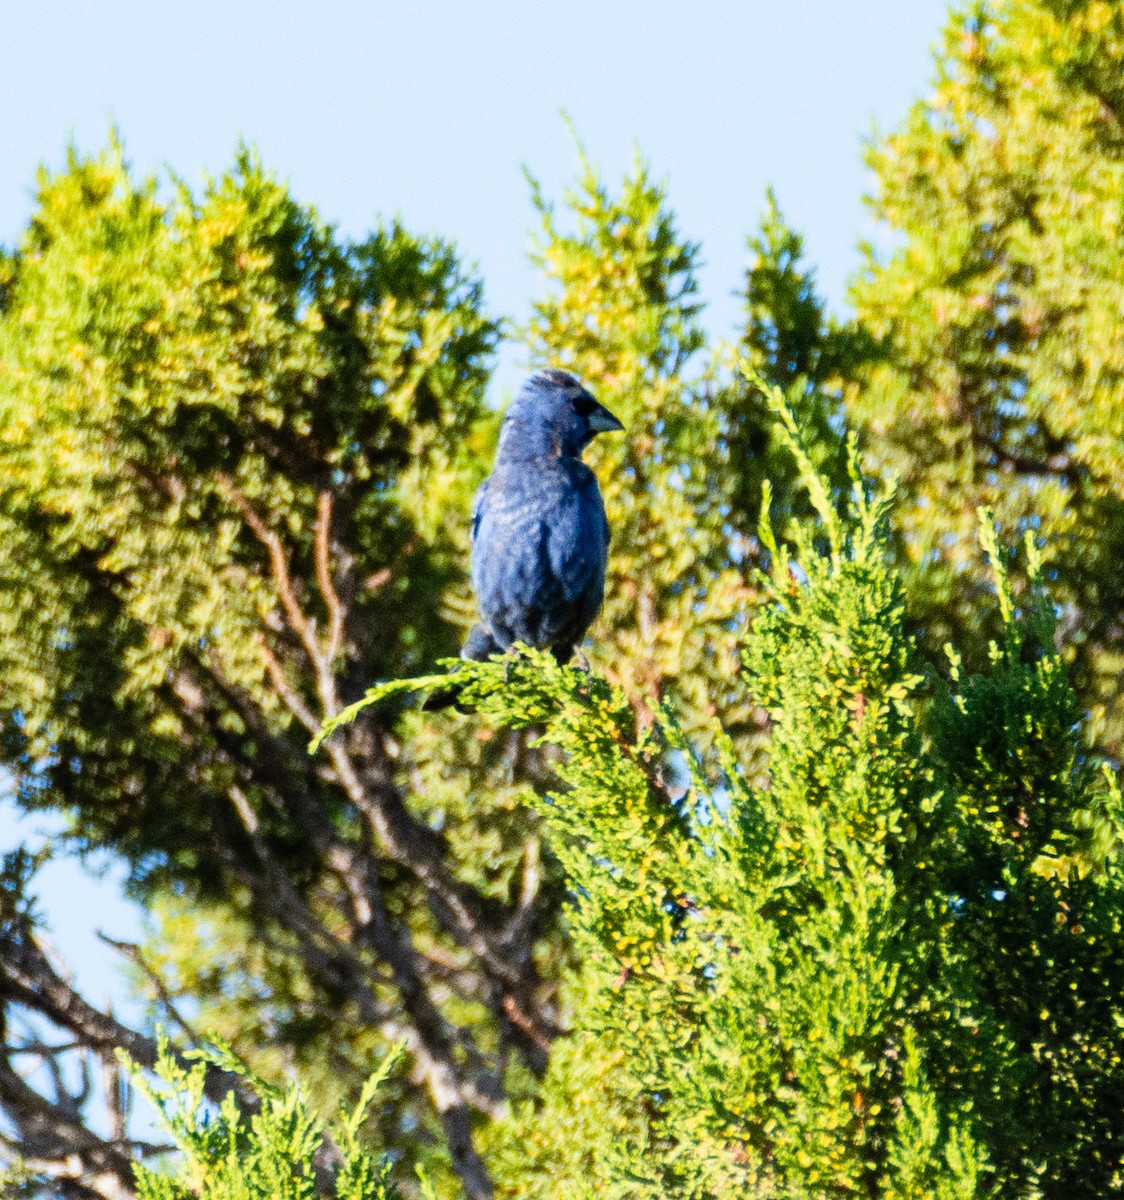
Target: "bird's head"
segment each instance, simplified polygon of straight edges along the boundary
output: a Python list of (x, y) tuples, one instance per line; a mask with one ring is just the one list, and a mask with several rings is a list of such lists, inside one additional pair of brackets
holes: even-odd
[(597, 433), (622, 430), (622, 424), (571, 375), (557, 368), (537, 371), (527, 379), (508, 408), (500, 433), (499, 456), (506, 459), (558, 456), (578, 457)]

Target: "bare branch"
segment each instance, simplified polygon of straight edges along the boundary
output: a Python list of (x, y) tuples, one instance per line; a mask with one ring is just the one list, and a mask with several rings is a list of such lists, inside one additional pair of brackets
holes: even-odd
[(140, 969), (152, 986), (163, 1008), (188, 1039), (195, 1044), (201, 1044), (204, 1040), (185, 1018), (181, 1014), (158, 971), (145, 958), (139, 946), (133, 943), (115, 940), (98, 931), (97, 936), (103, 943), (120, 953)]
[[(151, 1069), (158, 1059), (157, 1042), (123, 1024), (110, 1014), (95, 1009), (56, 971), (24, 918), (18, 918), (0, 926), (0, 1001), (17, 1002), (74, 1035), (80, 1043), (98, 1055), (112, 1055), (117, 1048), (123, 1049), (141, 1066)], [(237, 1076), (216, 1067), (208, 1067), (206, 1093), (211, 1100), (219, 1101), (233, 1089), (247, 1108), (256, 1110), (257, 1100)]]
[(323, 656), (330, 667), (338, 654), (342, 643), (346, 611), (333, 582), (330, 565), (330, 536), (332, 513), (332, 494), (325, 489), (318, 494), (315, 530), (315, 566), (318, 584), (329, 615), (327, 643)]
[(271, 683), (289, 710), (311, 734), (317, 734), (322, 726), (289, 682), (282, 666), (263, 635), (258, 633), (255, 640), (264, 662)]
[(54, 1181), (63, 1195), (96, 1197), (100, 1200), (134, 1200), (133, 1160), (171, 1148), (144, 1142), (103, 1139), (83, 1125), (66, 1107), (48, 1100), (28, 1085), (4, 1057), (0, 1056), (0, 1104), (13, 1126), (15, 1136), (2, 1138), (3, 1156), (12, 1165), (17, 1163), (28, 1172)]

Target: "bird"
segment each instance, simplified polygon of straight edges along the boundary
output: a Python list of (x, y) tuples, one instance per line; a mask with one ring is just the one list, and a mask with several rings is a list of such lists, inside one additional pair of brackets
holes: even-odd
[[(537, 370), (520, 387), (503, 418), (493, 470), (474, 496), (471, 513), (471, 579), (480, 618), (471, 629), (461, 650), (461, 658), (478, 662), (508, 651), (516, 643), (551, 651), (561, 664), (570, 661), (603, 603), (610, 533), (597, 478), (580, 456), (597, 434), (623, 430), (624, 425), (571, 374), (558, 368)], [(434, 694), (426, 707), (444, 707), (455, 700)]]

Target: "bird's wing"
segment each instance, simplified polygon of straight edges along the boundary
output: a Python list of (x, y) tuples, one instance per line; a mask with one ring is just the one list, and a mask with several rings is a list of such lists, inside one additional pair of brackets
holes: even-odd
[(481, 614), (501, 646), (517, 640), (541, 647), (579, 640), (600, 606), (603, 594), (607, 549), (604, 511), (594, 474), (583, 463), (554, 459), (533, 469), (519, 463), (494, 472), (487, 489), (474, 506), (475, 530), (471, 574)]
[(485, 504), (489, 481), (487, 478), (477, 490), (474, 496), (471, 512), (471, 538), (474, 544), (477, 538)]
[(558, 499), (547, 528), (549, 567), (560, 585), (567, 601), (573, 602), (587, 597), (599, 606), (607, 561), (608, 529), (604, 508), (595, 476), (584, 464), (575, 464), (570, 485)]

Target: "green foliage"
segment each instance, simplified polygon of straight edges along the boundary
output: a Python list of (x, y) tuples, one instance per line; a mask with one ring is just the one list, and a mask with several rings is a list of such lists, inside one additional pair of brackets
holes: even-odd
[[(628, 1148), (641, 1144), (647, 1136), (648, 1116), (644, 1096), (638, 1096), (624, 1065), (624, 1049), (590, 1029), (575, 1029), (554, 1045), (546, 1084), (535, 1095), (517, 1100), (510, 1116), (490, 1129), (487, 1147), (499, 1185), (499, 1195), (524, 1200), (552, 1200), (557, 1196), (607, 1196), (620, 1189), (622, 1175), (627, 1171)], [(575, 1013), (583, 1013), (597, 985), (597, 967), (571, 981), (565, 994)]]
[(932, 727), (940, 781), (955, 805), (953, 857), (944, 871), (945, 901), (940, 954), (958, 1010), (955, 1026), (933, 1030), (932, 1054), (953, 1089), (971, 1104), (990, 1150), (999, 1195), (1104, 1196), (1120, 1190), (1120, 1124), (1112, 1096), (1123, 1057), (1119, 1003), (1124, 983), (1122, 948), (1121, 796), (1111, 771), (1098, 772), (1079, 736), (1082, 714), (1053, 640), (1054, 610), (1042, 591), (1039, 557), (1028, 537), (1028, 609), (1019, 613), (989, 515), (982, 512), (983, 540), (994, 568), (1005, 630), (1003, 644), (991, 646), (991, 671), (966, 678), (954, 655), (951, 684), (934, 709)]
[[(95, 161), (73, 159), (66, 174), (41, 181), (40, 208), (21, 249), (0, 344), (5, 367), (0, 393), (3, 447), (0, 655), (7, 711), (21, 714), (5, 726), (15, 760), (38, 768), (24, 796), (82, 810), (84, 837), (111, 837), (147, 873), (175, 868), (165, 857), (174, 841), (181, 864), (206, 874), (209, 856), (194, 830), (227, 784), (176, 698), (162, 694), (193, 659), (213, 659), (228, 687), (245, 691), (273, 726), (286, 724), (256, 643), (283, 602), (252, 528), (238, 509), (258, 509), (284, 537), (294, 575), (311, 574), (318, 495), (329, 485), (349, 551), (362, 563), (412, 562), (381, 586), (357, 589), (356, 655), (377, 675), (380, 664), (410, 662), (435, 631), (433, 605), (421, 599), (440, 587), (442, 544), (426, 549), (427, 507), (476, 418), (492, 328), (478, 313), (479, 286), (463, 279), (449, 249), (390, 227), (353, 247), (340, 247), (310, 211), (301, 209), (248, 153), (197, 202), (181, 191), (165, 206), (152, 184), (133, 185), (115, 147)], [(245, 719), (229, 712), (224, 731), (243, 738)], [(132, 811), (139, 794), (147, 811), (144, 823)]]
[[(402, 993), (365, 938), (364, 913), (391, 910), (385, 926), (398, 939), (457, 944), (434, 918), (405, 846), (436, 836), (393, 789), (398, 744), (388, 726), (366, 731), (328, 771), (303, 755), (310, 732), (372, 679), (428, 664), (458, 644), (442, 600), (464, 590), (465, 531), (446, 514), (465, 511), (482, 467), (474, 450), (487, 422), (482, 393), (498, 327), (482, 310), (482, 293), (447, 243), (386, 224), (361, 241), (344, 242), (245, 151), (201, 193), (132, 178), (116, 142), (92, 160), (72, 153), (63, 172), (41, 176), (36, 212), (15, 254), (4, 260), (0, 347), (0, 743), (23, 805), (62, 811), (79, 846), (112, 846), (164, 925), (146, 960), (201, 1007), (200, 1022), (227, 1037), (266, 1075), (299, 1063), (329, 1110), (359, 1084), (370, 1056), (402, 1033), (384, 1029)], [(402, 1070), (384, 1112), (387, 1139), (435, 1121), (431, 1097)], [(467, 1003), (440, 988), (450, 1021), (475, 1023), (496, 1044), (472, 983)], [(340, 861), (366, 862), (368, 897), (340, 882)], [(495, 872), (487, 882), (502, 907), (511, 873)], [(474, 857), (471, 813), (462, 828), (465, 860)], [(387, 809), (400, 835), (388, 848)]]
[(976, 508), (989, 506), (1005, 536), (1019, 541), (1027, 528), (1036, 532), (1067, 637), (1067, 652), (1084, 705), (1107, 714), (1098, 739), (1116, 755), (1124, 732), (1120, 723), (1122, 556), (1121, 461), (1122, 361), (1119, 328), (1124, 262), (1119, 196), (1124, 178), (1119, 80), (1124, 59), (1120, 5), (1099, 0), (996, 0), (958, 7), (948, 23), (931, 90), (897, 130), (875, 142), (868, 158), (877, 178), (873, 207), (897, 247), (883, 261), (872, 253), (852, 292), (856, 328), (868, 338), (868, 354), (847, 370), (846, 409), (864, 439), (868, 470), (899, 473), (903, 487), (897, 515), (914, 623), (933, 654), (952, 636), (974, 669), (983, 667), (996, 622), (977, 634), (984, 600), (973, 537)]
[[(574, 369), (627, 424), (628, 437), (592, 449), (613, 532), (608, 593), (585, 675), (530, 652), (493, 664), (455, 664), (473, 713), (431, 717), (408, 707), (408, 693), (429, 687), (469, 620), (466, 511), (493, 448), (498, 416), (481, 399), (497, 328), (450, 246), (391, 225), (347, 244), (245, 153), (201, 194), (132, 179), (117, 147), (44, 178), (21, 246), (0, 258), (0, 720), (22, 804), (66, 812), (76, 842), (123, 852), (157, 919), (144, 962), (269, 1080), (298, 1077), (323, 1112), (348, 1104), (377, 1057), (406, 1032), (410, 1048), (354, 1137), (403, 1148), (432, 1168), (441, 1195), (489, 1193), (479, 1147), (504, 1196), (1096, 1196), (1120, 1191), (1121, 796), (1098, 751), (1119, 757), (1124, 521), (1120, 483), (1121, 12), (1102, 0), (994, 0), (951, 17), (932, 94), (871, 150), (877, 214), (897, 236), (885, 261), (870, 253), (847, 326), (831, 319), (772, 194), (750, 246), (744, 336), (728, 351), (705, 344), (693, 244), (643, 161), (611, 188), (582, 154), (577, 184), (556, 207), (532, 184), (544, 292), (523, 335), (534, 360)], [(308, 1110), (282, 1090), (274, 1141), (299, 1151), (313, 1137)]]
[[(137, 1167), (139, 1200), (312, 1200), (325, 1194), (317, 1175), (315, 1159), (325, 1148), (325, 1124), (311, 1110), (297, 1085), (280, 1090), (254, 1078), (225, 1046), (195, 1056), (195, 1066), (182, 1067), (163, 1040), (153, 1082), (123, 1055), (135, 1084), (155, 1108), (160, 1122), (170, 1135), (183, 1160), (174, 1171)], [(376, 1157), (358, 1137), (366, 1113), (393, 1064), (392, 1053), (368, 1079), (354, 1108), (330, 1127), (335, 1162), (330, 1193), (339, 1200), (392, 1200), (400, 1194), (392, 1178), (392, 1163), (386, 1156)], [(215, 1110), (207, 1110), (204, 1099), (206, 1061), (237, 1074), (251, 1085), (260, 1103), (253, 1113), (244, 1112), (232, 1091)]]
[(727, 437), (732, 445), (729, 467), (734, 480), (733, 520), (745, 533), (755, 530), (762, 486), (769, 485), (773, 518), (784, 528), (790, 515), (811, 516), (790, 452), (780, 439), (763, 390), (755, 384), (757, 379), (781, 388), (804, 433), (806, 444), (819, 470), (841, 492), (847, 489), (846, 453), (841, 436), (840, 373), (855, 356), (854, 333), (837, 328), (826, 316), (824, 303), (815, 292), (814, 274), (803, 261), (803, 239), (785, 223), (774, 192), (770, 189), (758, 232), (747, 240), (752, 259), (745, 277), (745, 331), (726, 403)]
[(753, 258), (746, 274), (746, 309), (745, 360), (754, 370), (765, 371), (772, 382), (784, 389), (799, 379), (815, 383), (828, 375), (825, 309), (823, 301), (816, 295), (812, 273), (802, 265), (803, 238), (786, 225), (774, 192), (769, 188), (766, 208), (758, 233), (747, 242)]

